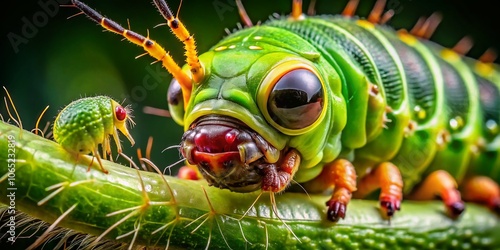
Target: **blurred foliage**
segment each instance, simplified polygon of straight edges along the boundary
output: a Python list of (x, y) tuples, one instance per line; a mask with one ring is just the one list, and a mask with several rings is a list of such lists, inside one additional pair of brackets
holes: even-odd
[[(102, 32), (102, 28), (81, 15), (67, 18), (79, 12), (75, 8), (56, 6), (56, 0), (41, 0), (37, 1), (10, 1), (3, 9), (2, 35), (1, 55), (2, 63), (0, 83), (11, 92), (26, 128), (33, 128), (38, 116), (46, 105), (51, 106), (43, 118), (41, 127), (54, 119), (58, 111), (70, 102), (80, 97), (104, 94), (133, 105), (136, 125), (131, 131), (138, 144), (133, 148), (124, 140), (125, 153), (135, 156), (137, 147), (145, 149), (148, 136), (154, 137), (152, 159), (163, 168), (179, 159), (179, 152), (175, 149), (161, 153), (162, 149), (179, 143), (183, 129), (170, 119), (143, 114), (141, 109), (145, 106), (166, 108), (166, 93), (171, 77), (159, 64), (150, 64), (154, 61), (148, 56), (133, 59), (143, 53), (142, 49), (127, 42), (120, 41), (121, 37), (107, 32)], [(461, 1), (443, 0), (437, 1), (389, 0), (388, 5), (396, 9), (396, 15), (389, 23), (397, 28), (410, 28), (420, 16), (428, 16), (435, 11), (441, 12), (445, 18), (432, 39), (446, 46), (451, 46), (465, 35), (471, 35), (477, 43), (470, 54), (475, 58), (490, 46), (500, 48), (499, 29), (500, 20), (486, 1)], [(182, 44), (174, 38), (167, 26), (154, 27), (165, 22), (149, 0), (128, 2), (114, 0), (96, 1), (89, 0), (85, 2), (107, 16), (127, 27), (128, 20), (132, 29), (143, 34), (149, 33), (151, 38), (156, 40), (166, 48), (180, 64), (184, 63)], [(180, 10), (180, 18), (195, 36), (200, 52), (206, 51), (225, 35), (224, 28), (234, 29), (240, 18), (232, 0), (185, 0)], [(264, 21), (273, 13), (288, 14), (291, 8), (290, 0), (274, 1), (243, 1), (253, 22)], [(319, 1), (316, 8), (318, 14), (340, 13), (346, 1)], [(363, 0), (357, 13), (366, 17), (375, 2)], [(178, 7), (178, 1), (168, 2), (175, 12)], [(62, 4), (69, 4), (68, 0), (58, 0)], [(6, 114), (3, 103), (1, 113)]]

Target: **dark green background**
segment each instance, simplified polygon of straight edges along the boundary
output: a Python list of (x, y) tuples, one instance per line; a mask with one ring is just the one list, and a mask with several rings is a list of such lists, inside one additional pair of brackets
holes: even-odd
[[(143, 53), (142, 49), (123, 40), (118, 36), (105, 31), (82, 15), (66, 19), (79, 11), (73, 8), (60, 7), (48, 14), (39, 3), (56, 3), (56, 1), (39, 1), (10, 1), (3, 4), (2, 12), (0, 57), (2, 61), (0, 83), (9, 90), (21, 115), (24, 127), (30, 129), (34, 127), (37, 117), (46, 105), (51, 105), (42, 122), (53, 121), (59, 110), (70, 102), (81, 97), (104, 94), (133, 105), (136, 125), (131, 131), (137, 143), (133, 149), (123, 136), (125, 153), (133, 156), (137, 147), (144, 149), (149, 136), (154, 136), (153, 160), (161, 169), (181, 158), (176, 148), (162, 153), (162, 149), (179, 143), (183, 130), (170, 119), (142, 114), (144, 105), (166, 108), (166, 92), (171, 78), (158, 64), (150, 65), (153, 60), (147, 56), (137, 59), (133, 57)], [(444, 20), (432, 39), (446, 46), (451, 46), (466, 34), (472, 36), (476, 43), (469, 55), (476, 58), (489, 47), (500, 49), (500, 18), (492, 4), (484, 0), (470, 1), (436, 0), (388, 0), (398, 11), (390, 24), (397, 28), (411, 28), (419, 16), (427, 16), (436, 10), (443, 14)], [(181, 65), (184, 61), (182, 44), (175, 39), (166, 26), (153, 28), (164, 21), (149, 0), (133, 1), (101, 0), (87, 0), (88, 4), (126, 27), (128, 18), (133, 30), (145, 34), (149, 28), (151, 38), (156, 40), (166, 48)], [(184, 0), (180, 13), (180, 18), (195, 36), (200, 53), (207, 50), (225, 35), (224, 28), (234, 29), (239, 19), (238, 13), (231, 0)], [(243, 1), (253, 22), (266, 20), (271, 13), (289, 14), (291, 7), (291, 0), (276, 1), (266, 0)], [(334, 1), (318, 0), (317, 9), (318, 14), (339, 13), (347, 1)], [(358, 14), (366, 16), (375, 1), (361, 1)], [(9, 38), (14, 35), (24, 37), (24, 43), (13, 46)], [(28, 22), (33, 24), (38, 17), (36, 30), (24, 31)], [(178, 1), (169, 1), (173, 10), (177, 11)], [(1, 104), (0, 113), (6, 117), (5, 105)]]

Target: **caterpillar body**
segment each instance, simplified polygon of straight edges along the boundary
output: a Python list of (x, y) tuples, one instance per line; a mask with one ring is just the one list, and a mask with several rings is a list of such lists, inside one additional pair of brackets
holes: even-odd
[(103, 168), (98, 150), (99, 145), (102, 145), (102, 157), (107, 160), (107, 155), (111, 156), (111, 145), (109, 136), (112, 136), (119, 152), (121, 152), (121, 144), (118, 135), (118, 129), (127, 137), (132, 144), (134, 144), (134, 139), (130, 134), (127, 127), (127, 122), (133, 123), (130, 107), (123, 107), (114, 100), (106, 96), (97, 96), (79, 99), (72, 102), (62, 109), (55, 119), (53, 129), (54, 140), (60, 144), (64, 149), (76, 155), (92, 153), (95, 158), (97, 158), (100, 167), (103, 172), (107, 173), (107, 170)]
[(498, 66), (487, 60), (473, 60), (408, 32), (397, 32), (382, 23), (385, 18), (378, 3), (368, 19), (353, 16), (357, 1), (351, 1), (342, 15), (315, 16), (302, 14), (302, 1), (294, 1), (290, 16), (278, 17), (256, 26), (252, 25), (238, 0), (241, 15), (246, 27), (227, 36), (206, 52), (198, 56), (194, 38), (163, 0), (154, 0), (155, 4), (175, 35), (185, 45), (187, 65), (179, 67), (162, 47), (149, 38), (124, 28), (79, 1), (73, 0), (73, 5), (105, 28), (144, 48), (150, 55), (160, 61), (174, 77), (168, 92), (169, 108), (175, 121), (185, 128), (180, 150), (188, 163), (196, 168), (210, 185), (238, 192), (261, 190), (274, 193), (284, 191), (293, 180), (301, 184), (310, 192), (332, 189), (331, 198), (326, 202), (328, 219), (336, 221), (345, 216), (347, 206), (352, 196), (363, 198), (380, 188), (379, 202), (384, 215), (390, 217), (399, 209), (403, 196), (413, 199), (430, 199), (440, 195), (450, 216), (458, 217), (465, 208), (462, 199), (483, 203), (500, 213), (500, 129), (500, 77)]

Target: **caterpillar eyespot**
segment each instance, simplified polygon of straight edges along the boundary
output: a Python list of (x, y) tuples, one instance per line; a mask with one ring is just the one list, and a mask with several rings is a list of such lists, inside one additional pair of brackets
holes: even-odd
[[(466, 57), (467, 44), (457, 45), (455, 50), (442, 47), (428, 40), (442, 19), (438, 14), (419, 21), (411, 31), (396, 31), (385, 24), (395, 11), (384, 12), (385, 1), (380, 0), (366, 19), (355, 16), (358, 1), (351, 0), (341, 15), (306, 15), (302, 13), (302, 0), (293, 0), (291, 15), (275, 17), (254, 27), (239, 0), (237, 5), (245, 27), (231, 33), (205, 53), (198, 55), (195, 38), (162, 0), (153, 1), (177, 38), (185, 45), (186, 64), (182, 69), (164, 49), (149, 37), (127, 30), (79, 1), (73, 0), (73, 5), (104, 28), (122, 36), (142, 48), (165, 67), (173, 76), (168, 96), (170, 111), (175, 121), (185, 128), (180, 151), (189, 164), (195, 165), (210, 185), (238, 192), (264, 191), (273, 193), (285, 191), (293, 181), (300, 183), (310, 192), (321, 192), (333, 188), (333, 194), (327, 202), (327, 219), (334, 221), (345, 218), (350, 198), (365, 198), (379, 188), (380, 192), (378, 200), (383, 214), (390, 218), (399, 210), (403, 196), (419, 200), (441, 196), (449, 217), (458, 217), (464, 209), (464, 200), (484, 203), (494, 211), (500, 211), (500, 134), (498, 128), (500, 121), (500, 74), (489, 53), (477, 60)], [(278, 80), (290, 77), (295, 79), (295, 73), (287, 75), (292, 70), (305, 67), (307, 74), (298, 76), (312, 80), (296, 89), (293, 85), (301, 83)], [(278, 93), (281, 88), (287, 89), (284, 94)], [(303, 91), (312, 86), (311, 92)], [(465, 188), (460, 192), (458, 186)]]
[(135, 142), (127, 127), (128, 123), (134, 125), (131, 115), (131, 110), (129, 106), (123, 107), (114, 100), (106, 96), (97, 96), (79, 99), (72, 102), (62, 109), (54, 121), (53, 130), (54, 140), (62, 146), (66, 150), (76, 155), (91, 153), (97, 160), (100, 167), (103, 172), (107, 173), (107, 170), (103, 168), (98, 150), (99, 145), (102, 145), (102, 158), (106, 160), (108, 155), (111, 158), (111, 150), (110, 135), (114, 139), (118, 152), (122, 151), (120, 140), (118, 136), (118, 130), (125, 135), (133, 146)]

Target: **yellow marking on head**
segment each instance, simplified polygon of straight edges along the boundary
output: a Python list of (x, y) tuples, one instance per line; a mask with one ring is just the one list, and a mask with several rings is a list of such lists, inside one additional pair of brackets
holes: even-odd
[(236, 48), (236, 45), (232, 44), (234, 45), (231, 45), (227, 48), (232, 49)]
[(261, 40), (262, 38), (262, 36), (255, 36), (254, 39), (257, 40)]

